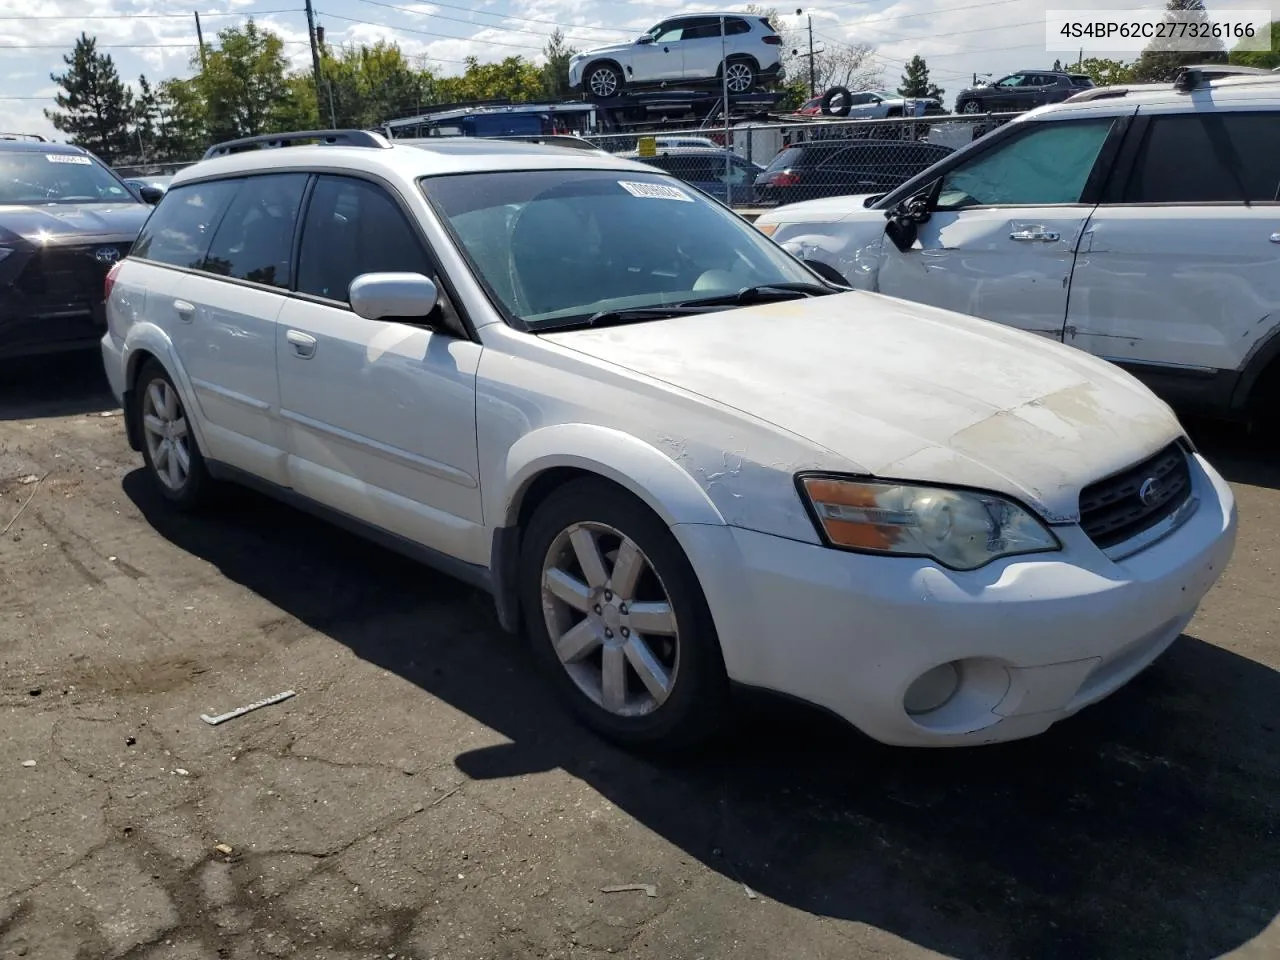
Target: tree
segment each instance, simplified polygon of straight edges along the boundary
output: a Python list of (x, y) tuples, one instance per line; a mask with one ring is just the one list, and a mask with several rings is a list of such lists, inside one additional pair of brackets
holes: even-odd
[[(1200, 63), (1226, 63), (1227, 56), (1221, 41), (1215, 41), (1213, 50), (1181, 51), (1170, 48), (1178, 44), (1179, 40), (1171, 37), (1160, 37), (1151, 41), (1131, 67), (1134, 81), (1155, 83), (1172, 81), (1181, 66)], [(1166, 22), (1172, 21), (1176, 13), (1181, 20), (1207, 21), (1207, 16), (1203, 0), (1168, 0)]]
[(132, 93), (121, 81), (111, 56), (97, 52), (95, 39), (82, 32), (71, 53), (62, 56), (68, 70), (61, 75), (51, 74), (51, 79), (64, 89), (54, 97), (59, 109), (43, 111), (56, 130), (70, 134), (70, 142), (86, 148), (108, 164), (119, 161), (131, 152), (130, 131), (135, 111)]
[(568, 79), (569, 62), (578, 51), (574, 48), (566, 46), (562, 31), (556, 27), (542, 51), (547, 63), (541, 68), (541, 80), (543, 93), (546, 97), (558, 100), (567, 97), (570, 93)]
[(1107, 86), (1134, 82), (1132, 65), (1120, 61), (1102, 58), (1086, 58), (1077, 65), (1078, 72), (1088, 75), (1096, 86)]
[[(352, 45), (341, 47), (335, 54), (327, 49), (322, 53), (322, 86), (317, 114), (326, 126), (331, 121), (339, 127), (367, 128), (416, 110), (422, 105), (422, 77), (409, 65), (398, 45), (379, 40), (374, 46)], [(298, 87), (294, 97), (305, 100), (306, 94)]]
[(138, 92), (135, 100), (134, 133), (142, 160), (155, 157), (157, 146), (157, 131), (156, 127), (159, 113), (159, 104), (157, 94), (145, 75), (140, 75), (138, 83)]
[(184, 161), (198, 158), (208, 145), (206, 105), (193, 80), (180, 80), (171, 78), (162, 81), (156, 91), (157, 112), (156, 117), (157, 137), (156, 160)]
[[(272, 32), (258, 28), (250, 18), (243, 28), (230, 27), (218, 32), (218, 45), (206, 50), (207, 64), (193, 79), (196, 90), (204, 98), (208, 113), (208, 134), (215, 141), (280, 131), (285, 116), (291, 112), (291, 89), (286, 76), (287, 65), (281, 38)], [(197, 56), (192, 65), (200, 63)]]
[(1231, 64), (1266, 69), (1274, 69), (1280, 66), (1280, 21), (1272, 21), (1270, 25), (1270, 50), (1243, 50), (1239, 48), (1248, 41), (1243, 41), (1229, 55), (1228, 59)]
[(539, 67), (518, 56), (509, 57), (498, 63), (482, 64), (475, 56), (466, 58), (466, 70), (462, 76), (439, 78), (432, 85), (435, 102), (453, 102), (466, 100), (507, 98), (513, 101), (535, 100), (542, 96), (542, 76)]
[(946, 91), (930, 81), (928, 68), (925, 60), (920, 55), (916, 55), (906, 64), (906, 70), (901, 79), (901, 84), (898, 91), (902, 96), (916, 99), (929, 98), (941, 101)]

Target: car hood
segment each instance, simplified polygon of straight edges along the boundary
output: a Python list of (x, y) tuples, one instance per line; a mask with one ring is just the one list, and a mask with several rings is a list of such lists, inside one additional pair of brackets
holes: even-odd
[(575, 56), (571, 62), (580, 63), (603, 54), (617, 54), (626, 52), (632, 49), (636, 45), (634, 41), (622, 42), (596, 47)]
[(759, 223), (790, 222), (816, 223), (821, 222), (835, 222), (859, 212), (870, 212), (884, 220), (883, 211), (871, 211), (865, 205), (866, 200), (873, 196), (883, 196), (875, 193), (837, 196), (787, 204), (767, 211), (759, 216), (755, 222)]
[(807, 441), (831, 458), (831, 469), (891, 478), (953, 484), (998, 491), (1027, 503), (1051, 523), (1076, 521), (1080, 488), (1146, 458), (1183, 433), (1170, 408), (1128, 374), (1080, 351), (990, 322), (877, 294), (854, 292), (610, 328), (558, 332), (545, 337), (563, 346), (725, 405)]
[(153, 208), (149, 205), (140, 203), (99, 203), (95, 204), (56, 204), (21, 206), (0, 205), (0, 237), (18, 237), (35, 244), (56, 243), (80, 238), (91, 239), (123, 236), (132, 239), (137, 235)]

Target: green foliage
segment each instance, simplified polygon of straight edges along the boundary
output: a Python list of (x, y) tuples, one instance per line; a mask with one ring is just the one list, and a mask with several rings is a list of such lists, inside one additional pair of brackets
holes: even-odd
[(71, 143), (84, 147), (107, 163), (117, 162), (137, 151), (131, 142), (135, 111), (133, 94), (121, 81), (111, 56), (97, 52), (96, 39), (82, 33), (71, 52), (62, 58), (68, 69), (62, 74), (50, 74), (51, 79), (63, 89), (55, 97), (58, 109), (45, 111), (46, 116), (57, 130), (69, 134)]
[(1238, 44), (1236, 49), (1232, 50), (1228, 57), (1230, 64), (1267, 69), (1274, 69), (1280, 66), (1280, 21), (1272, 21), (1270, 25), (1270, 50), (1263, 51), (1238, 49), (1242, 44)]
[(555, 28), (542, 52), (547, 61), (541, 69), (541, 81), (542, 95), (551, 100), (561, 100), (567, 98), (570, 93), (568, 79), (569, 62), (578, 51), (574, 48), (566, 45), (561, 29)]
[(285, 118), (293, 114), (289, 101), (290, 89), (287, 78), (287, 64), (281, 38), (269, 30), (261, 30), (251, 18), (244, 27), (230, 27), (218, 32), (218, 43), (206, 52), (206, 64), (191, 81), (207, 105), (207, 134), (216, 141), (276, 132), (284, 128)]
[(906, 70), (901, 79), (898, 93), (905, 97), (914, 98), (932, 98), (941, 101), (945, 93), (944, 89), (931, 82), (926, 61), (920, 55), (916, 55), (906, 64)]
[(1132, 65), (1116, 60), (1101, 58), (1087, 58), (1076, 65), (1075, 71), (1089, 76), (1096, 86), (1107, 86), (1134, 82), (1134, 78)]
[[(1180, 67), (1193, 64), (1226, 62), (1227, 56), (1224, 48), (1219, 41), (1216, 45), (1217, 49), (1210, 51), (1183, 51), (1168, 49), (1178, 41), (1167, 38), (1158, 38), (1151, 41), (1132, 65), (1132, 80), (1144, 84), (1173, 81)], [(1207, 19), (1203, 0), (1169, 0), (1165, 9), (1171, 13), (1193, 13), (1196, 19)]]

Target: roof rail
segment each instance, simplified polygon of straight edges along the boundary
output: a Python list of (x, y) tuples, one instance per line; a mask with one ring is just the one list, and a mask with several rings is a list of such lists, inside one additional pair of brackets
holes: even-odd
[(35, 134), (0, 132), (0, 139), (9, 140), (27, 140), (35, 142), (48, 142), (46, 138), (40, 135)]
[(202, 159), (224, 156), (245, 150), (274, 148), (312, 142), (320, 144), (372, 148), (390, 148), (391, 144), (380, 134), (364, 130), (349, 129), (345, 130), (304, 131), (262, 135), (238, 139), (213, 145), (207, 150)]
[(491, 137), (485, 139), (503, 140), (525, 142), (541, 145), (554, 146), (591, 151), (600, 151), (600, 147), (584, 138), (573, 135), (503, 135)]
[(1127, 86), (1106, 86), (1083, 90), (1069, 97), (1065, 102), (1085, 102), (1104, 99), (1125, 97), (1130, 91)]

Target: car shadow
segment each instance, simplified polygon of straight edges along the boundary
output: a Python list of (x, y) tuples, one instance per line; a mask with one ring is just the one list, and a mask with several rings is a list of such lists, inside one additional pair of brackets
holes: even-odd
[(1033, 740), (1010, 746), (915, 752), (882, 747), (807, 709), (767, 701), (745, 704), (732, 737), (693, 761), (659, 764), (613, 749), (574, 724), (540, 683), (527, 682), (534, 665), (523, 643), (500, 632), (487, 596), (246, 490), (227, 493), (231, 502), (207, 515), (184, 516), (167, 508), (140, 469), (126, 476), (123, 489), (159, 534), (305, 623), (503, 735), (511, 743), (462, 753), (454, 761), (468, 777), (491, 780), (561, 767), (693, 858), (760, 894), (816, 915), (871, 924), (930, 949), (961, 958), (1216, 957), (1258, 936), (1280, 911), (1280, 836), (1276, 832), (1280, 771), (1275, 725), (1280, 673), (1186, 635), (1160, 661), (1120, 693)]
[(100, 351), (93, 349), (22, 359), (0, 360), (0, 420), (38, 419), (108, 411), (118, 407), (107, 381)]

